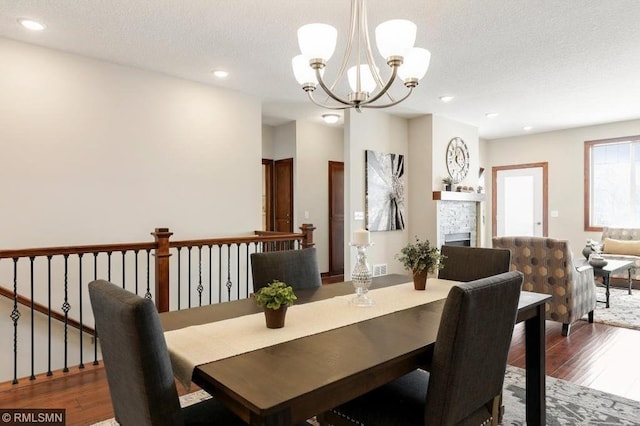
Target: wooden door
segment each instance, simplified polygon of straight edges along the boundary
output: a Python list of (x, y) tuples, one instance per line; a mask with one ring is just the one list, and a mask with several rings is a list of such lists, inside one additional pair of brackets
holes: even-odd
[(340, 275), (344, 274), (344, 163), (329, 161), (328, 166), (329, 186), (329, 275)]
[(275, 231), (280, 232), (293, 232), (293, 158), (278, 160), (274, 162), (274, 204), (275, 226)]
[(262, 159), (263, 182), (262, 197), (262, 207), (263, 225), (262, 229), (265, 231), (274, 231), (273, 192), (273, 175), (274, 161), (269, 159)]

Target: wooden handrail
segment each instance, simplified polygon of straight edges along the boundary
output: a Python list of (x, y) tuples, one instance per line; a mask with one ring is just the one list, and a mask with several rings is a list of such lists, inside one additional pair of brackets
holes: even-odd
[(151, 241), (146, 243), (127, 243), (111, 244), (89, 245), (67, 246), (56, 247), (34, 248), (6, 250), (0, 250), (0, 259), (5, 258), (13, 258), (30, 257), (63, 255), (82, 254), (106, 252), (112, 252), (152, 250), (156, 248), (156, 244)]
[[(53, 310), (49, 311), (47, 306), (34, 302), (33, 307), (34, 310), (64, 323), (65, 322), (65, 318), (64, 314)], [(95, 337), (95, 331), (93, 328), (85, 326), (83, 323), (82, 327), (79, 322), (69, 317), (68, 317), (66, 321), (68, 325), (72, 327), (87, 333)], [(14, 300), (14, 292), (1, 286), (0, 287), (0, 296), (3, 296), (11, 300)], [(31, 299), (18, 294), (16, 300), (20, 304), (31, 308)]]

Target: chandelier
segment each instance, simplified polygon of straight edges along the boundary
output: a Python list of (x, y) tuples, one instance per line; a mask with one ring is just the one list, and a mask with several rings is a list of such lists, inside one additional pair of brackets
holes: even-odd
[[(365, 0), (352, 0), (348, 43), (334, 83), (328, 85), (323, 78), (325, 67), (335, 50), (337, 38), (337, 30), (330, 25), (319, 23), (307, 24), (298, 29), (298, 41), (301, 54), (293, 58), (292, 63), (295, 78), (313, 103), (324, 108), (333, 109), (342, 109), (353, 108), (360, 112), (362, 108), (384, 108), (393, 106), (407, 99), (426, 73), (429, 65), (431, 53), (426, 49), (414, 47), (417, 27), (413, 22), (401, 19), (385, 21), (377, 26), (375, 32), (376, 44), (379, 52), (391, 69), (391, 73), (387, 81), (383, 81), (378, 68), (375, 64), (369, 36)], [(395, 99), (388, 91), (398, 77), (407, 89), (403, 97)], [(343, 81), (346, 69), (350, 91), (347, 96), (336, 94), (336, 88), (339, 82)], [(328, 96), (324, 102), (320, 102), (313, 97), (318, 84)], [(356, 64), (347, 69), (353, 52)]]

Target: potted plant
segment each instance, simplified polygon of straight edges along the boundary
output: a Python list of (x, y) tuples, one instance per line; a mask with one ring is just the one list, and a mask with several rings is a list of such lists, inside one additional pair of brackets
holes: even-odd
[(438, 249), (431, 246), (428, 240), (421, 240), (416, 236), (416, 243), (410, 243), (401, 249), (400, 253), (396, 255), (396, 259), (402, 263), (405, 269), (411, 272), (413, 276), (414, 286), (415, 290), (424, 290), (426, 286), (427, 275), (443, 267), (443, 260), (445, 257), (441, 255)]
[(442, 179), (442, 182), (444, 186), (444, 190), (447, 191), (451, 191), (453, 183), (454, 183), (452, 178), (448, 176)]
[(273, 282), (255, 292), (255, 298), (258, 305), (264, 308), (266, 323), (267, 328), (282, 328), (284, 325), (287, 307), (292, 305), (297, 298), (294, 293), (293, 288), (282, 281), (274, 280)]

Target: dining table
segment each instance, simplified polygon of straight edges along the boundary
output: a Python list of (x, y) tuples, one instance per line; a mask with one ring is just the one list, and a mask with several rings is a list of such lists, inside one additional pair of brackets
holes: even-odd
[[(298, 424), (414, 370), (430, 364), (448, 288), (458, 282), (430, 278), (425, 291), (412, 290), (409, 277), (397, 273), (373, 278), (369, 293), (379, 306), (373, 308), (353, 306), (347, 302), (355, 290), (351, 282), (329, 284), (313, 289), (296, 289), (296, 305), (290, 307), (285, 328), (272, 330), (257, 322), (262, 310), (251, 296), (245, 299), (162, 313), (160, 317), (176, 377), (188, 388), (191, 381), (212, 395), (250, 425), (291, 425)], [(522, 291), (516, 321), (525, 323), (526, 383), (526, 419), (528, 425), (545, 425), (545, 389), (545, 304), (550, 295)], [(399, 307), (398, 302), (387, 311), (379, 309), (398, 299), (400, 294), (407, 294), (412, 303), (409, 307)], [(183, 360), (185, 346), (194, 347), (197, 355), (186, 369)], [(295, 334), (303, 328), (296, 320), (313, 325), (311, 334)], [(212, 334), (191, 334), (192, 329)], [(325, 308), (316, 310), (307, 309), (318, 306)]]

